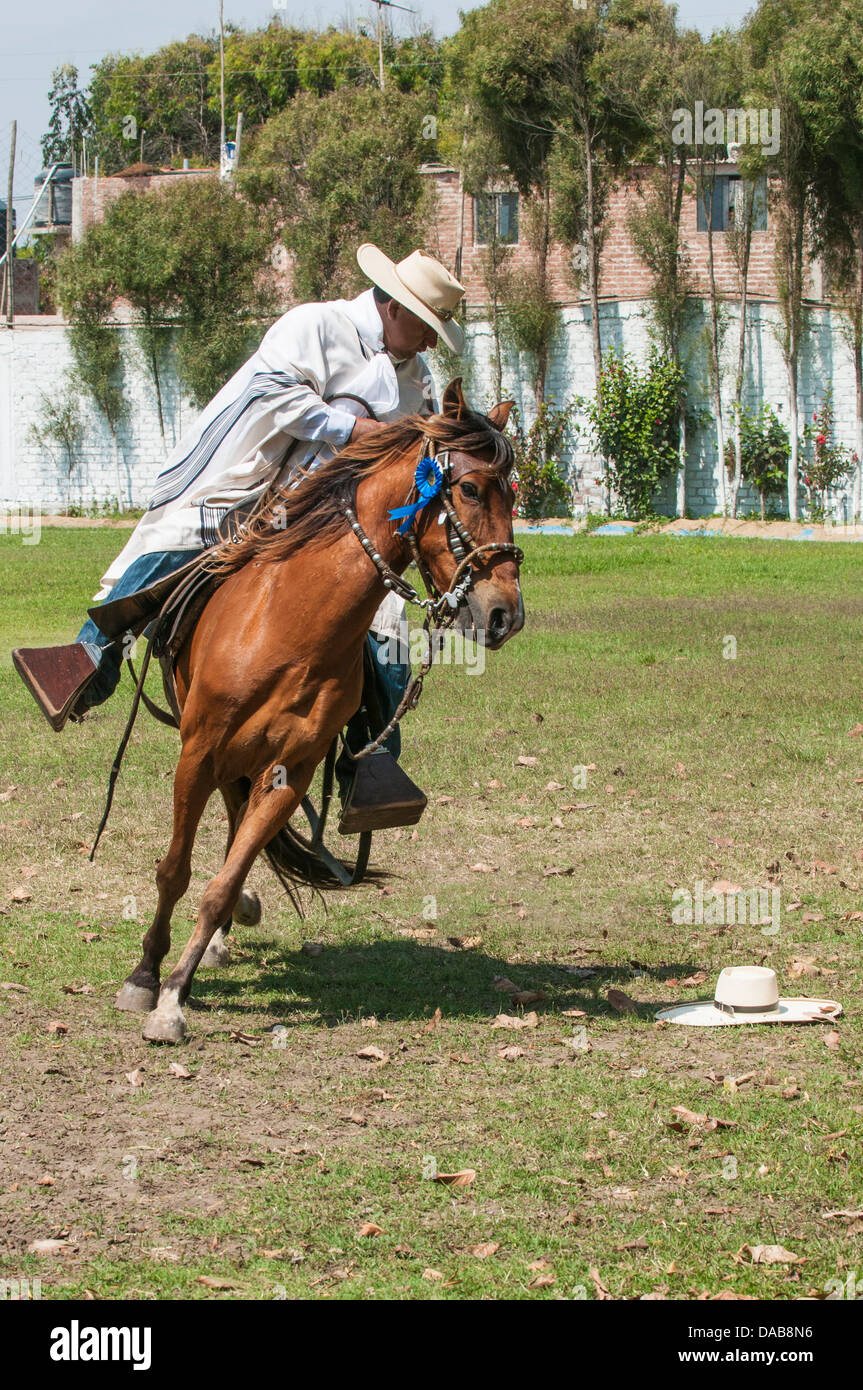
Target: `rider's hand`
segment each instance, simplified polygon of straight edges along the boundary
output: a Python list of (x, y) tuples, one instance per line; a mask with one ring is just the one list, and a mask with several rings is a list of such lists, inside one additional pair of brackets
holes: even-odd
[(386, 427), (381, 422), (375, 421), (367, 417), (358, 417), (355, 423), (349, 438), (349, 442), (354, 442), (367, 435), (378, 432)]

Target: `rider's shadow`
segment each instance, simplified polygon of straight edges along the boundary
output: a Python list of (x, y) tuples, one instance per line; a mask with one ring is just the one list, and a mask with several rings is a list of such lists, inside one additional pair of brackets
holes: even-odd
[[(582, 1009), (588, 1017), (619, 1017), (605, 997), (609, 987), (637, 992), (639, 978), (658, 981), (689, 976), (699, 967), (697, 962), (664, 963), (653, 967), (635, 963), (570, 968), (555, 962), (514, 963), (475, 949), (451, 949), (410, 939), (378, 940), (363, 944), (347, 943), (328, 946), (315, 958), (245, 932), (236, 935), (234, 947), (248, 964), (249, 956), (262, 962), (238, 978), (229, 966), (197, 976), (189, 1008), (227, 1007), (236, 1014), (268, 1015), (268, 1026), (307, 1024), (313, 1015), (330, 1028), (366, 1016), (422, 1024), (439, 1007), (445, 1017), (477, 1020), (519, 1011), (508, 989), (496, 989), (495, 977), (503, 977), (522, 991), (544, 991), (550, 998), (524, 1006), (558, 1013), (567, 1009)], [(652, 1000), (638, 1005), (637, 1015), (650, 1019), (663, 1002)]]

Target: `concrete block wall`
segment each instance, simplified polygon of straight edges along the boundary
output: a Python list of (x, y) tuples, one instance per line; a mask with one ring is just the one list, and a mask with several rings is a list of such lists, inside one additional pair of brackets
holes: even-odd
[[(131, 410), (115, 441), (87, 394), (76, 389), (65, 327), (60, 320), (40, 318), (0, 332), (0, 501), (49, 511), (121, 500), (126, 504), (145, 505), (166, 456), (197, 414), (170, 373), (162, 383), (165, 439), (159, 429), (155, 390), (130, 326), (117, 326), (124, 339), (125, 372), (124, 389)], [(800, 424), (818, 408), (829, 383), (833, 384), (837, 439), (854, 448), (854, 373), (839, 314), (825, 307), (813, 310), (800, 373)], [(574, 304), (561, 310), (561, 332), (551, 357), (546, 393), (557, 405), (594, 394), (593, 367), (588, 306)], [(764, 399), (787, 421), (785, 371), (776, 335), (776, 305), (753, 304), (747, 366), (747, 404), (754, 408)], [(688, 509), (696, 517), (714, 514), (721, 506), (715, 435), (712, 426), (690, 430), (687, 475)], [(645, 363), (650, 351), (650, 306), (646, 300), (626, 300), (601, 304), (602, 343)], [(85, 423), (76, 466), (70, 475), (58, 449), (37, 442), (32, 429), (44, 422), (45, 400), (60, 397), (69, 389), (78, 400)], [(600, 508), (599, 462), (591, 443), (588, 420), (582, 408), (576, 415), (578, 434), (572, 456), (566, 459), (576, 511)], [(481, 318), (471, 323), (464, 370), (468, 395), (480, 408), (493, 404), (492, 337), (488, 322)], [(530, 365), (511, 352), (504, 361), (503, 393), (514, 398), (527, 421), (533, 414)], [(711, 409), (702, 353), (694, 350), (688, 390), (691, 409)], [(731, 310), (724, 346), (725, 402), (729, 402), (734, 369), (737, 322)], [(833, 498), (833, 514), (838, 521), (853, 519), (851, 484)], [(659, 503), (664, 511), (674, 512), (674, 484), (671, 480)], [(758, 506), (756, 496), (743, 492), (741, 514)], [(443, 373), (432, 364), (440, 389), (445, 383)]]

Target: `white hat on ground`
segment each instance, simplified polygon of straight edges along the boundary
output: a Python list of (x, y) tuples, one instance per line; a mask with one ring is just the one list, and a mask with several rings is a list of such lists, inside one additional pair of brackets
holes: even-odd
[(464, 332), (452, 316), (466, 290), (438, 260), (417, 250), (396, 264), (373, 244), (365, 243), (358, 248), (357, 261), (364, 274), (376, 285), (430, 326), (455, 353), (463, 351), (465, 341)]
[(791, 1023), (830, 1022), (842, 1013), (842, 1005), (833, 1000), (817, 1000), (797, 997), (780, 999), (776, 974), (772, 969), (756, 966), (725, 967), (718, 977), (714, 999), (682, 1004), (656, 1012), (656, 1019), (694, 1026), (718, 1026), (749, 1023)]

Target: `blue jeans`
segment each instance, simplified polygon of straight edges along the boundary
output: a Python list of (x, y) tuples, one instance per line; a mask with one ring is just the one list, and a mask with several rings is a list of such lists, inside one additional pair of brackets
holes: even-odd
[[(98, 672), (79, 700), (76, 708), (83, 710), (99, 705), (110, 697), (120, 680), (123, 656), (122, 645), (104, 635), (92, 619), (87, 619), (75, 641), (102, 648)], [(111, 590), (107, 602), (132, 594), (154, 583), (180, 568), (200, 552), (195, 550), (178, 550), (167, 552), (156, 552), (141, 556), (133, 562)]]

